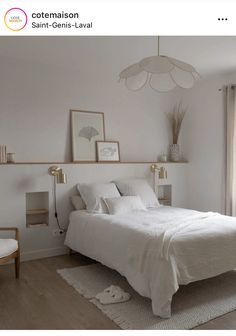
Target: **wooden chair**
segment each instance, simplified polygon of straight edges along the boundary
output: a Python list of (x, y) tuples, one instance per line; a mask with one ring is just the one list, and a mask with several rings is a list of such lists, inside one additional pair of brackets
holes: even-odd
[[(15, 259), (15, 274), (16, 278), (19, 278), (20, 272), (20, 253), (19, 236), (19, 232), (18, 228), (9, 227), (3, 228), (5, 227), (0, 227), (0, 232), (3, 231), (15, 231), (15, 239), (0, 239), (0, 246), (2, 242), (3, 247), (1, 248), (0, 249), (0, 265), (1, 265), (5, 264), (13, 259)], [(5, 249), (6, 251), (3, 250)]]

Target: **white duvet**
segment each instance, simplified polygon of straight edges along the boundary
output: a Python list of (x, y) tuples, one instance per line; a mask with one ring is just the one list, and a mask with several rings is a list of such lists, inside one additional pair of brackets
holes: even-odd
[(131, 286), (141, 295), (148, 297), (152, 300), (153, 313), (162, 317), (170, 317), (172, 297), (181, 284), (185, 284), (217, 275), (236, 268), (236, 218), (224, 216), (217, 213), (207, 212), (207, 213), (177, 208), (160, 206), (161, 207), (147, 211), (132, 212), (124, 215), (90, 214), (85, 211), (75, 211), (71, 213), (65, 244), (72, 249), (90, 257), (117, 271), (126, 277)]

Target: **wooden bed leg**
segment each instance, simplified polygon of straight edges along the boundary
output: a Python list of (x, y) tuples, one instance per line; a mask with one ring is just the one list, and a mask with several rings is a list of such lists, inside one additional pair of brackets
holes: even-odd
[(69, 255), (72, 255), (73, 253), (73, 251), (70, 247), (69, 249)]

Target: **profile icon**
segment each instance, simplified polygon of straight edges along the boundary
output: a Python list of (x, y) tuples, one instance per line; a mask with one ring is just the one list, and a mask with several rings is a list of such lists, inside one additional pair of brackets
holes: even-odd
[(7, 28), (13, 31), (19, 31), (23, 29), (26, 25), (28, 20), (26, 12), (23, 9), (15, 7), (10, 9), (5, 13), (4, 20), (5, 24)]

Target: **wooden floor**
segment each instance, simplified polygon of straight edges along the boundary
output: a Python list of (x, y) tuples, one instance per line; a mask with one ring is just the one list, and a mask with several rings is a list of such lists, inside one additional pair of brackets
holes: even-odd
[[(81, 296), (58, 275), (56, 270), (64, 268), (85, 265), (92, 261), (78, 254), (70, 256), (62, 256), (21, 263), (21, 278), (15, 281), (13, 265), (0, 266), (0, 329), (26, 329), (30, 330), (37, 329), (120, 329), (91, 303)], [(197, 329), (236, 329), (236, 312), (232, 312), (198, 327)]]

